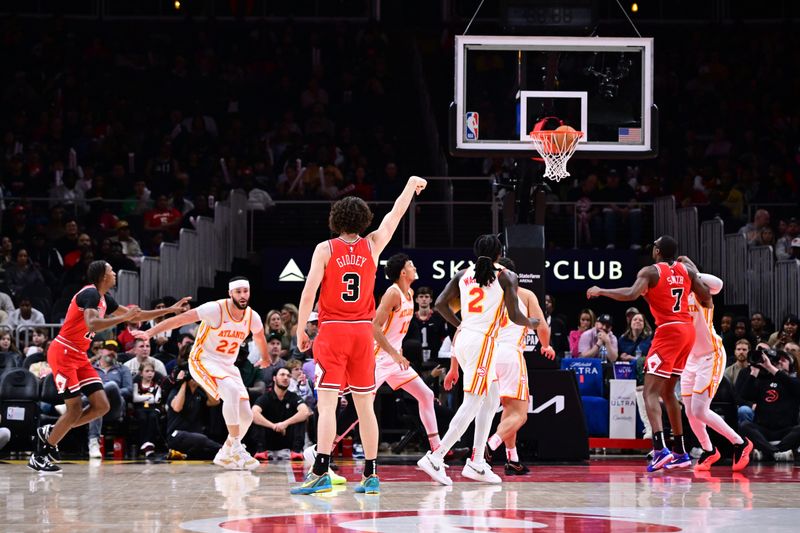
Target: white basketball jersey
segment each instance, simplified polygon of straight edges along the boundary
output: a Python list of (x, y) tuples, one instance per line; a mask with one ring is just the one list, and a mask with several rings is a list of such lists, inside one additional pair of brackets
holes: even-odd
[[(504, 308), (503, 300), (504, 293), (496, 277), (488, 286), (481, 287), (475, 279), (475, 267), (470, 265), (459, 281), (461, 312), (462, 319), (460, 329), (469, 330), (495, 338), (497, 337)], [(497, 274), (504, 268), (496, 264)]]
[(232, 363), (237, 357), (240, 345), (245, 341), (253, 328), (256, 332), (260, 331), (260, 318), (251, 308), (247, 307), (241, 320), (237, 321), (233, 319), (227, 307), (227, 299), (205, 303), (197, 309), (198, 315), (202, 320), (198, 328), (195, 342), (190, 355), (191, 358), (214, 356), (218, 358), (229, 359)]
[[(504, 308), (500, 324), (500, 331), (496, 341), (505, 345), (511, 345), (515, 347), (523, 348), (527, 331), (527, 327), (517, 325), (509, 319), (508, 312)], [(527, 316), (528, 311), (526, 306), (522, 299), (518, 295), (518, 305), (522, 312)]]
[[(413, 296), (407, 294), (403, 294), (398, 284), (394, 284), (386, 291), (395, 290), (401, 295), (401, 305), (399, 309), (391, 311), (387, 321), (383, 328), (383, 333), (392, 347), (399, 350), (401, 347), (403, 339), (407, 333), (409, 324), (413, 316), (414, 310)], [(387, 353), (375, 342), (375, 356)]]
[(697, 301), (694, 293), (690, 293), (688, 297), (689, 311), (692, 317), (696, 333), (695, 343), (691, 351), (691, 355), (704, 356), (722, 350), (722, 339), (715, 331), (713, 323), (713, 308), (705, 308)]

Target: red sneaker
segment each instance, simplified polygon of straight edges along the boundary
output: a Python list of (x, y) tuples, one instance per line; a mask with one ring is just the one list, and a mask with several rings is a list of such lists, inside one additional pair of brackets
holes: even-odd
[(292, 451), (291, 453), (290, 451), (290, 461), (303, 461), (304, 457), (302, 452), (296, 452)]
[(264, 463), (268, 462), (268, 451), (261, 451), (263, 452), (256, 453), (253, 457), (260, 462)]
[(734, 445), (733, 463), (732, 470), (736, 472), (743, 470), (749, 463), (750, 459), (750, 455), (753, 450), (753, 444), (751, 440), (745, 437), (743, 445)]
[(705, 449), (695, 465), (694, 470), (697, 471), (706, 471), (710, 469), (712, 465), (718, 461), (721, 457), (721, 456), (717, 448), (714, 448), (713, 452), (705, 451)]

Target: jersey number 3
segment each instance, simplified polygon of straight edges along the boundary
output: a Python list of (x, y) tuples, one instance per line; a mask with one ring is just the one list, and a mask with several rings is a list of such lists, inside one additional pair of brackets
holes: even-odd
[(342, 277), (342, 281), (345, 285), (346, 290), (341, 293), (341, 299), (345, 302), (354, 302), (358, 301), (360, 294), (360, 275), (357, 273), (345, 273)]
[(684, 288), (675, 288), (671, 290), (672, 296), (675, 297), (675, 303), (673, 307), (673, 312), (681, 312), (682, 309), (681, 304), (682, 297), (684, 292)]

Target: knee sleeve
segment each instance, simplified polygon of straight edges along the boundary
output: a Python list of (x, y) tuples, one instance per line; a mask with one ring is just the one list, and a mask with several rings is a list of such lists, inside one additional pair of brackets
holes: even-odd
[(239, 425), (240, 421), (239, 404), (240, 404), (238, 387), (228, 379), (220, 379), (218, 382), (218, 390), (222, 403), (222, 410), (223, 416), (227, 425)]

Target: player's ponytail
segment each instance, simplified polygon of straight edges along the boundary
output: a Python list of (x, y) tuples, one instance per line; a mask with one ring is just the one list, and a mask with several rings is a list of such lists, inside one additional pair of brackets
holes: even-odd
[(477, 257), (475, 265), (475, 278), (480, 286), (487, 286), (493, 282), (496, 278), (496, 270), (494, 263), (501, 253), (502, 249), (502, 245), (499, 239), (496, 235), (482, 235), (475, 241), (474, 248), (474, 252)]

